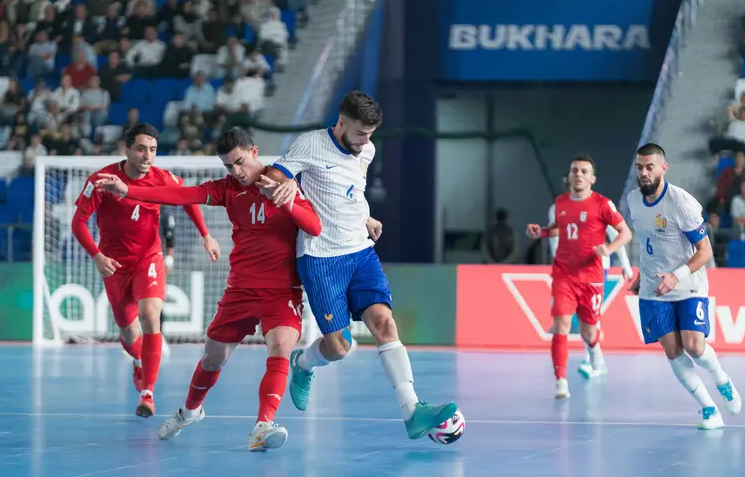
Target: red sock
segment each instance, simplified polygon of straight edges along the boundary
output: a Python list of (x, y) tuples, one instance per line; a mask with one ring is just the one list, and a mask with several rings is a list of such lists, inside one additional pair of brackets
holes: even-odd
[(142, 335), (140, 334), (133, 343), (127, 343), (120, 334), (119, 340), (124, 350), (132, 357), (137, 360), (141, 360), (142, 346)]
[(282, 357), (268, 357), (266, 363), (266, 372), (259, 386), (259, 396), (260, 404), (258, 412), (257, 421), (271, 422), (274, 418), (284, 393), (287, 383), (289, 364), (289, 360)]
[(566, 374), (568, 359), (568, 350), (567, 335), (553, 334), (551, 352), (552, 360), (556, 378), (566, 378)]
[(185, 404), (186, 409), (193, 410), (199, 408), (204, 400), (209, 390), (214, 386), (218, 379), (221, 370), (213, 371), (205, 371), (200, 360), (193, 374), (190, 385), (189, 390)]
[(143, 390), (148, 390), (152, 392), (157, 379), (161, 361), (162, 341), (162, 337), (160, 333), (155, 333), (151, 334), (143, 334), (141, 358), (143, 371)]

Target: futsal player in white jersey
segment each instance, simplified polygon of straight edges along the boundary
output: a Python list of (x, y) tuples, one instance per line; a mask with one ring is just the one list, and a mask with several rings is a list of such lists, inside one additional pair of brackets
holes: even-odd
[[(589, 349), (589, 345), (585, 342), (587, 352), (584, 359), (578, 367), (578, 372), (587, 379), (589, 379), (607, 374), (608, 370), (599, 342), (594, 348), (595, 352), (591, 355)], [(631, 281), (634, 276), (625, 246), (620, 246), (616, 252), (625, 279)], [(549, 250), (552, 260), (555, 258), (559, 240), (559, 236), (548, 237)], [(607, 226), (606, 233), (609, 243), (612, 243), (618, 235), (618, 232), (613, 226)], [(609, 256), (603, 256), (602, 261), (604, 272), (604, 280), (608, 278), (611, 261)], [(552, 202), (548, 212), (548, 223), (556, 223), (555, 210), (555, 202)], [(575, 313), (572, 322), (572, 328), (569, 333), (579, 333), (578, 328), (577, 317)], [(563, 177), (563, 183), (567, 191), (569, 190), (569, 184), (566, 176)], [(596, 326), (600, 329), (600, 321)], [(550, 331), (553, 332), (553, 325)]]
[(290, 201), (298, 189), (295, 177), (301, 174), (302, 191), (313, 204), (322, 224), (322, 232), (317, 238), (299, 231), (297, 246), (297, 268), (312, 311), (323, 335), (305, 350), (297, 350), (292, 353), (290, 362), (292, 371), (290, 393), (294, 404), (300, 410), (307, 410), (314, 368), (325, 366), (344, 357), (351, 345), (350, 318), (364, 322), (377, 342), (379, 355), (386, 375), (393, 386), (409, 438), (417, 439), (453, 416), (458, 408), (455, 402), (433, 405), (420, 402), (414, 390), (412, 370), (407, 351), (400, 341), (392, 312), (392, 303), (389, 283), (373, 246), (382, 233), (382, 224), (371, 217), (369, 207), (365, 198), (366, 174), (376, 150), (369, 137), (382, 122), (382, 108), (371, 97), (359, 92), (352, 92), (343, 99), (339, 108), (339, 117), (335, 127), (303, 133), (278, 160), (259, 184), (278, 206)]
[(701, 406), (702, 422), (699, 428), (714, 429), (724, 426), (721, 414), (694, 368), (695, 363), (710, 372), (730, 414), (741, 412), (741, 399), (730, 378), (723, 370), (714, 350), (705, 340), (709, 333), (708, 298), (708, 281), (705, 265), (713, 254), (702, 216), (702, 207), (688, 192), (665, 181), (664, 176), (668, 168), (664, 150), (656, 144), (646, 144), (637, 150), (635, 164), (639, 188), (629, 192), (628, 200), (631, 222), (640, 244), (640, 260), (639, 273), (630, 290), (639, 295), (640, 321), (645, 343), (660, 343), (678, 380), (688, 390)]

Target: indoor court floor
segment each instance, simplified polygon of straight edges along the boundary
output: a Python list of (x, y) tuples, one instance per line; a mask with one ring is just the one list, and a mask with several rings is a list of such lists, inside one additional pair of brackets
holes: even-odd
[[(194, 345), (174, 346), (172, 356), (164, 361), (156, 391), (157, 416), (144, 420), (133, 415), (137, 397), (131, 382), (131, 365), (117, 345), (72, 346), (37, 351), (25, 346), (0, 346), (0, 477), (157, 477), (161, 476), (354, 477), (412, 476), (494, 477), (731, 477), (745, 475), (745, 416), (728, 416), (709, 376), (699, 372), (722, 410), (727, 428), (715, 431), (698, 431), (697, 403), (679, 386), (662, 354), (608, 355), (610, 374), (594, 382), (586, 382), (574, 371), (581, 356), (575, 353), (570, 360), (571, 398), (557, 403), (553, 398), (553, 378), (548, 354), (513, 354), (454, 351), (410, 350), (419, 399), (434, 402), (456, 399), (467, 421), (465, 435), (452, 446), (437, 445), (426, 438), (410, 442), (400, 419), (394, 396), (373, 349), (362, 347), (345, 361), (317, 371), (309, 410), (298, 412), (287, 395), (276, 419), (290, 431), (289, 440), (281, 450), (259, 454), (247, 452), (247, 435), (252, 429), (258, 404), (257, 389), (264, 368), (265, 350), (260, 347), (240, 347), (205, 401), (206, 419), (184, 430), (178, 438), (164, 442), (155, 437), (159, 424), (182, 404), (201, 347)], [(745, 355), (721, 357), (725, 368), (745, 392)]]

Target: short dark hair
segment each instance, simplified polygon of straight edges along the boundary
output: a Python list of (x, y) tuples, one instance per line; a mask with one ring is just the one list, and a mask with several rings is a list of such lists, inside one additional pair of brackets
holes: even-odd
[(577, 155), (571, 160), (570, 164), (577, 161), (581, 162), (585, 162), (589, 163), (592, 167), (594, 173), (596, 170), (596, 166), (595, 162), (589, 154), (585, 154), (583, 153)]
[(135, 142), (138, 135), (144, 135), (149, 136), (157, 140), (159, 139), (159, 133), (157, 129), (153, 126), (149, 124), (145, 123), (139, 123), (127, 129), (125, 136), (125, 145), (129, 148), (133, 146)]
[(637, 149), (636, 155), (643, 156), (660, 155), (665, 158), (665, 152), (663, 148), (657, 144), (653, 143), (646, 143)]
[(249, 130), (238, 127), (233, 127), (222, 132), (218, 138), (216, 144), (216, 151), (219, 156), (227, 155), (233, 150), (237, 148), (249, 149), (255, 146)]
[(353, 91), (344, 97), (339, 107), (339, 114), (352, 120), (358, 120), (366, 126), (371, 126), (378, 127), (382, 123), (383, 115), (381, 106), (371, 97), (359, 91)]

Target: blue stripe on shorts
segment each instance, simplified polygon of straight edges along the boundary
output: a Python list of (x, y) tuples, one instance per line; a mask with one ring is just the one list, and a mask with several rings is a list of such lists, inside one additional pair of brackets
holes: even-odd
[(376, 252), (372, 247), (355, 253), (334, 257), (314, 257), (305, 255), (297, 259), (297, 270), (308, 297), (309, 304), (323, 335), (333, 333), (349, 326), (350, 318), (359, 321), (363, 312), (373, 304), (381, 303), (392, 307), (390, 286)]
[(684, 300), (669, 302), (645, 299), (639, 299), (640, 322), (645, 343), (649, 344), (657, 342), (660, 337), (673, 332), (685, 330), (701, 332), (706, 338), (709, 334), (710, 328), (708, 311), (709, 305), (708, 297), (693, 297)]

